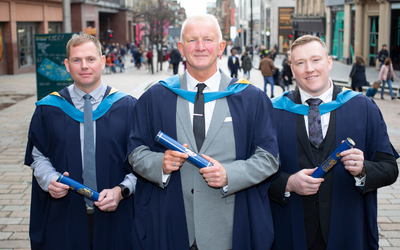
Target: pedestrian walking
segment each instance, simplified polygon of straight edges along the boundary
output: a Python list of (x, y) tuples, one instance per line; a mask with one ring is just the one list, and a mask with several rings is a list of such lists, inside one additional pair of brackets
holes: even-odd
[(349, 75), (349, 79), (351, 80), (351, 87), (353, 91), (355, 91), (362, 92), (362, 88), (363, 86), (367, 86), (369, 85), (366, 79), (365, 68), (365, 62), (362, 56), (356, 55), (355, 58), (355, 62), (353, 65)]
[(250, 77), (250, 72), (252, 68), (252, 62), (250, 57), (247, 52), (243, 52), (244, 54), (242, 58), (242, 68), (244, 73), (244, 77), (247, 79), (251, 78)]
[(389, 55), (387, 48), (387, 46), (388, 45), (384, 44), (382, 45), (382, 49), (378, 52), (378, 56), (377, 56), (380, 63), (380, 67), (382, 67), (385, 62), (386, 59)]
[(228, 68), (230, 72), (230, 76), (233, 78), (237, 78), (238, 72), (240, 69), (239, 59), (236, 55), (237, 51), (235, 48), (231, 50), (231, 56), (229, 56), (228, 61)]
[(180, 64), (181, 59), (181, 55), (178, 49), (174, 48), (171, 52), (169, 57), (170, 61), (173, 66), (173, 73), (174, 75), (178, 74), (179, 62)]
[(293, 83), (292, 84), (293, 75), (291, 67), (291, 62), (290, 53), (287, 53), (288, 56), (283, 65), (283, 67), (281, 71), (283, 83), (284, 83), (284, 91), (289, 91), (290, 87)]
[(264, 92), (267, 93), (267, 84), (269, 83), (271, 86), (271, 94), (270, 98), (273, 98), (274, 96), (274, 72), (275, 70), (279, 70), (279, 68), (275, 67), (273, 62), (270, 58), (270, 54), (268, 52), (265, 57), (260, 61), (259, 66), (259, 70), (261, 70), (261, 72), (264, 78)]
[(147, 59), (147, 61), (149, 72), (150, 72), (154, 73), (153, 68), (153, 58), (152, 49), (150, 46), (149, 49), (146, 55)]
[(393, 96), (392, 83), (395, 79), (396, 81), (396, 77), (394, 73), (392, 62), (391, 58), (386, 58), (384, 64), (381, 68), (379, 75), (379, 80), (383, 81), (382, 82), (381, 95), (381, 99), (384, 99), (384, 92), (386, 83), (388, 84), (389, 90), (391, 97), (392, 100), (395, 99), (394, 94)]

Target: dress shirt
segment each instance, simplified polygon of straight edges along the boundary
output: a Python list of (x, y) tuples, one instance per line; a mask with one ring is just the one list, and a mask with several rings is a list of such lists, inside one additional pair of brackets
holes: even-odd
[[(48, 192), (48, 186), (52, 179), (57, 179), (59, 174), (56, 170), (52, 165), (49, 159), (42, 154), (35, 146), (32, 152), (32, 154), (34, 161), (31, 165), (31, 169), (35, 171), (33, 173), (43, 191)], [(72, 101), (75, 107), (79, 110), (83, 112), (84, 105), (84, 101), (83, 97), (86, 93), (81, 90), (74, 85), (76, 84), (73, 84), (68, 87), (68, 90)], [(96, 109), (103, 99), (105, 92), (108, 86), (101, 81), (101, 85), (90, 93), (91, 97), (91, 101), (93, 110)], [(131, 194), (134, 192), (136, 184), (136, 177), (132, 174), (128, 174), (122, 182), (121, 184), (129, 188)], [(80, 122), (80, 135), (81, 149), (82, 161), (83, 163), (83, 154), (84, 132), (84, 124)], [(94, 125), (94, 139), (96, 143), (96, 121), (93, 121)]]
[[(308, 105), (307, 100), (311, 98), (318, 98), (322, 100), (322, 103), (319, 105), (332, 101), (333, 89), (333, 83), (331, 79), (329, 79), (330, 83), (330, 88), (322, 94), (318, 96), (313, 96), (307, 93), (303, 90), (299, 88), (301, 100), (302, 104), (307, 105)], [(321, 123), (323, 135), (323, 138), (325, 138), (329, 126), (330, 116), (330, 112), (327, 113), (321, 116)], [(365, 183), (365, 179), (366, 175), (360, 179), (356, 177), (354, 177), (355, 181), (356, 181), (355, 185), (361, 187), (363, 187)], [(304, 118), (306, 130), (308, 136), (308, 116), (305, 115)]]
[[(204, 82), (205, 85), (206, 83), (206, 87), (203, 91), (203, 93), (220, 91), (219, 90), (219, 89), (221, 78), (221, 74), (219, 70), (217, 70), (215, 74)], [(205, 134), (207, 137), (207, 134), (212, 118), (216, 102), (216, 100), (215, 100), (205, 103), (204, 107), (205, 123)], [(197, 92), (197, 84), (200, 83), (199, 81), (194, 78), (187, 71), (187, 90), (195, 92)], [(188, 102), (189, 104), (189, 109), (190, 117), (192, 125), (193, 126), (194, 103)]]
[[(318, 96), (313, 96), (309, 94), (300, 88), (299, 88), (301, 100), (302, 104), (308, 106), (307, 100), (311, 98), (318, 98), (322, 100), (322, 103), (319, 105), (332, 101), (333, 89), (333, 85), (331, 79), (329, 79), (330, 81), (330, 88), (322, 94)], [(329, 126), (330, 116), (330, 112), (327, 113), (321, 116), (321, 123), (323, 135), (323, 138), (325, 138)], [(305, 114), (304, 118), (306, 130), (308, 136), (308, 116), (306, 115)]]

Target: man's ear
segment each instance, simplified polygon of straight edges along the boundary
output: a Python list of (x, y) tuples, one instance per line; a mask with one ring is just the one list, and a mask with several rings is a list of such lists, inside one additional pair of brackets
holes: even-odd
[(64, 60), (64, 64), (65, 66), (67, 71), (70, 73), (68, 61), (68, 59), (66, 59)]

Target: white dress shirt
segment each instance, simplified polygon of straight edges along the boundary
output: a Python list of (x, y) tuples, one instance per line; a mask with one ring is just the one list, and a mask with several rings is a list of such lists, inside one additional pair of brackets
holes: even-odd
[[(219, 90), (219, 89), (221, 78), (221, 74), (219, 70), (217, 70), (215, 74), (204, 82), (205, 85), (206, 83), (206, 87), (203, 91), (203, 93), (220, 91)], [(216, 102), (216, 100), (215, 100), (205, 103), (204, 107), (205, 129), (205, 134), (206, 136), (211, 122)], [(201, 83), (190, 75), (188, 71), (187, 72), (187, 90), (197, 92), (197, 84)], [(192, 125), (193, 127), (193, 124), (194, 104), (190, 102), (189, 103), (189, 109), (190, 117)]]

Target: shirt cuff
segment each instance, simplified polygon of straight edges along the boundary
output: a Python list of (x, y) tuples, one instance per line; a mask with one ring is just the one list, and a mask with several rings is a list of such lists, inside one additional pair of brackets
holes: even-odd
[(365, 183), (365, 181), (366, 175), (365, 175), (361, 178), (354, 177), (355, 181), (356, 181), (355, 185), (358, 187), (364, 187)]
[(129, 195), (132, 195), (135, 191), (136, 184), (137, 180), (137, 178), (136, 176), (132, 174), (127, 174), (125, 178), (120, 184), (123, 185), (128, 188), (130, 192)]
[(165, 185), (166, 184), (168, 179), (170, 175), (171, 174), (166, 174), (162, 173), (162, 181)]
[(228, 185), (227, 185), (222, 188), (222, 189), (225, 195), (228, 191)]

